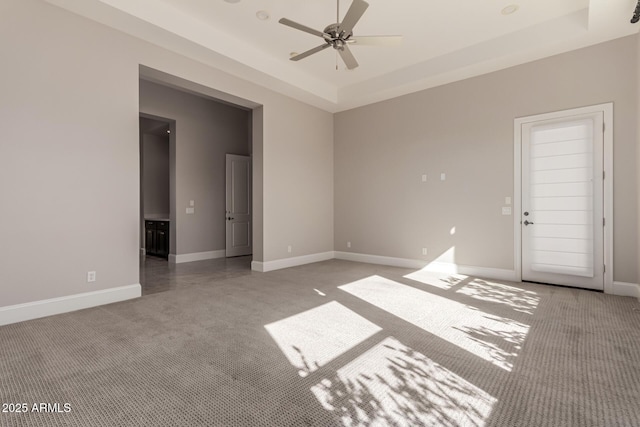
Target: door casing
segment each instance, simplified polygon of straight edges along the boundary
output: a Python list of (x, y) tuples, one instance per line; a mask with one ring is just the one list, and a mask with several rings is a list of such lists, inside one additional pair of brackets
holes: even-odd
[(514, 268), (517, 282), (522, 280), (522, 229), (521, 225), (522, 207), (522, 125), (531, 122), (558, 119), (563, 117), (602, 112), (605, 126), (603, 144), (604, 170), (605, 174), (603, 196), (605, 225), (604, 230), (604, 261), (605, 265), (604, 280), (604, 293), (614, 293), (613, 270), (613, 148), (613, 120), (614, 106), (612, 102), (596, 105), (518, 118), (514, 119), (514, 207), (513, 211), (514, 227)]

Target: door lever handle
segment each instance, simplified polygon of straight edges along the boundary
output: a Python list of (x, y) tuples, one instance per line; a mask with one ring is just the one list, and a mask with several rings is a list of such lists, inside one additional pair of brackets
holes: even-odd
[(527, 220), (525, 220), (523, 224), (526, 226), (531, 225), (535, 224), (534, 223)]

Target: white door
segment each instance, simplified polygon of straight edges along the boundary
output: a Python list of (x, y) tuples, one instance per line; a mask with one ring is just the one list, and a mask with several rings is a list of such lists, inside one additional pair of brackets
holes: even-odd
[(251, 232), (252, 228), (251, 217), (251, 162), (250, 157), (245, 156), (226, 154), (226, 161), (226, 256), (229, 257), (248, 255), (252, 253), (252, 239)]
[(602, 111), (588, 114), (531, 122), (522, 124), (522, 208), (521, 217), (522, 249), (522, 280), (602, 290), (604, 286), (603, 137), (604, 131)]

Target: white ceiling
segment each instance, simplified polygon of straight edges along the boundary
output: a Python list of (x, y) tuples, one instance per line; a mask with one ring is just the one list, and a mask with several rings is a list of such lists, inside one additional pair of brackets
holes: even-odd
[[(394, 47), (352, 46), (352, 51), (361, 65), (349, 72), (331, 48), (297, 62), (289, 61), (290, 52), (303, 52), (323, 43), (321, 38), (278, 24), (278, 19), (285, 17), (321, 31), (336, 20), (336, 0), (242, 0), (237, 3), (215, 0), (46, 0), (69, 10), (193, 58), (332, 112), (339, 111), (511, 66), (638, 32), (640, 25), (629, 24), (637, 0), (367, 0), (370, 6), (354, 29), (354, 35), (404, 35), (403, 45)], [(516, 13), (504, 16), (500, 11), (510, 3), (520, 6)], [(340, 0), (341, 19), (352, 0)], [(271, 17), (264, 21), (257, 19), (256, 12), (266, 10)]]

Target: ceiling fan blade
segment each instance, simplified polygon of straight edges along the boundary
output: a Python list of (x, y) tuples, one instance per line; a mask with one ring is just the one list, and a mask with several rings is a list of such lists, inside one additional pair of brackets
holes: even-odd
[(339, 26), (339, 30), (347, 34), (351, 33), (354, 27), (360, 19), (366, 10), (369, 6), (369, 4), (362, 0), (353, 0), (353, 1), (343, 20)]
[(295, 61), (297, 61), (307, 57), (311, 55), (321, 51), (331, 46), (327, 43), (326, 43), (324, 44), (297, 55), (290, 58), (290, 60)]
[(338, 49), (338, 51), (342, 59), (349, 70), (357, 68), (359, 64), (355, 58), (347, 45), (345, 45), (342, 49)]
[(354, 45), (373, 46), (397, 46), (402, 44), (403, 36), (358, 36), (349, 38), (348, 41)]
[(318, 31), (306, 26), (290, 20), (286, 18), (281, 18), (278, 22), (282, 24), (293, 28), (319, 37), (323, 37), (325, 33)]

